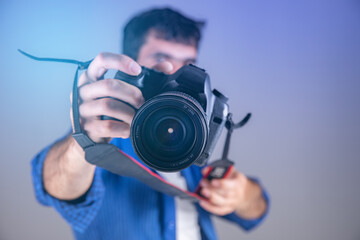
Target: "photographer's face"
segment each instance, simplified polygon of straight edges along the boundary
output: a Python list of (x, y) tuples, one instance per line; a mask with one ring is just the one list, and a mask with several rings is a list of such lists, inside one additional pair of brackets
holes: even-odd
[(196, 47), (192, 45), (188, 45), (171, 41), (163, 40), (165, 39), (156, 38), (154, 34), (149, 34), (144, 44), (140, 49), (137, 61), (140, 65), (150, 68), (152, 68), (156, 65), (164, 61), (170, 62), (173, 66), (173, 70), (167, 73), (172, 74), (180, 68), (185, 65), (196, 62), (197, 55), (197, 51)]

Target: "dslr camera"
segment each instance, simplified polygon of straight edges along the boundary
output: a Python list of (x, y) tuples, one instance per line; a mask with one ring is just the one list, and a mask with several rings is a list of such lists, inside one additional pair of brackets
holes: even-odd
[[(118, 71), (114, 77), (137, 87), (141, 90), (146, 101), (136, 113), (131, 124), (130, 135), (132, 144), (137, 155), (144, 163), (154, 169), (166, 172), (172, 172), (179, 171), (193, 164), (202, 166), (206, 164), (225, 125), (228, 129), (227, 119), (229, 115), (228, 111), (227, 98), (216, 89), (211, 90), (209, 75), (202, 69), (190, 64), (184, 66), (172, 75), (168, 75), (142, 66), (142, 72), (137, 76), (132, 76)], [(79, 113), (77, 101), (73, 101), (72, 107), (74, 119), (74, 132), (73, 136), (85, 152), (87, 161), (91, 163), (116, 172), (120, 174), (124, 173), (118, 162), (113, 160), (119, 151), (105, 144), (96, 144), (82, 131), (79, 120)], [(92, 61), (82, 62), (70, 59), (42, 58), (31, 55), (19, 49), (19, 52), (32, 59), (40, 61), (50, 61), (71, 63), (79, 65), (74, 79), (73, 97), (78, 100), (77, 75), (79, 70), (87, 68)], [(248, 115), (244, 120), (234, 127), (238, 128), (245, 124), (251, 115)], [(133, 167), (132, 176), (137, 176), (139, 171)], [(228, 148), (229, 133), (224, 149)], [(102, 115), (102, 119), (113, 119)], [(99, 161), (99, 157), (105, 158), (105, 161)]]
[(136, 113), (132, 121), (130, 133), (132, 144), (137, 155), (142, 161), (150, 167), (157, 170), (167, 172), (174, 172), (186, 168), (192, 164), (203, 166), (207, 162), (224, 127), (228, 113), (227, 97), (215, 89), (211, 90), (209, 75), (202, 69), (190, 64), (184, 66), (172, 75), (165, 74), (152, 69), (143, 67), (140, 76), (131, 76), (119, 71), (116, 73), (115, 78), (126, 82), (137, 87), (141, 90), (146, 101)]

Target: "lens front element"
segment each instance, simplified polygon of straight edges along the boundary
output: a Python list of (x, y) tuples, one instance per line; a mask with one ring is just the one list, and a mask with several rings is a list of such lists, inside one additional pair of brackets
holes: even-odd
[(165, 147), (171, 147), (173, 148), (179, 146), (183, 141), (185, 137), (186, 131), (185, 127), (181, 120), (173, 117), (164, 117), (164, 118), (160, 120), (156, 126), (155, 125), (154, 132), (155, 138), (157, 143)]

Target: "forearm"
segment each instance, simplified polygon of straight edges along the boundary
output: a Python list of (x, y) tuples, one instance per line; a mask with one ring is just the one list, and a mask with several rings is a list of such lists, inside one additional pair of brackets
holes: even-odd
[(262, 190), (258, 183), (248, 180), (248, 187), (247, 185), (248, 191), (248, 195), (250, 199), (248, 204), (246, 206), (242, 205), (238, 207), (235, 211), (237, 215), (245, 219), (254, 219), (258, 218), (264, 214), (267, 208), (267, 205), (262, 193)]
[(84, 153), (80, 146), (74, 140), (70, 134), (69, 136), (54, 145), (50, 150), (45, 159), (43, 170), (43, 175), (44, 187), (49, 194), (59, 199), (68, 200), (76, 199), (82, 195), (88, 190), (92, 183), (94, 174), (95, 166), (90, 164), (85, 160)]

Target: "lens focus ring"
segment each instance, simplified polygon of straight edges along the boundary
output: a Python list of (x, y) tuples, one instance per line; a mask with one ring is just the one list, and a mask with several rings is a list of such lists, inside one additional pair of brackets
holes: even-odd
[(154, 169), (167, 172), (178, 171), (191, 165), (202, 153), (206, 144), (208, 135), (208, 128), (206, 122), (206, 116), (200, 104), (193, 97), (181, 92), (167, 92), (154, 97), (147, 101), (138, 111), (135, 115), (131, 127), (131, 139), (136, 153), (143, 162)]

